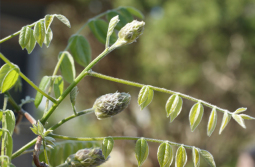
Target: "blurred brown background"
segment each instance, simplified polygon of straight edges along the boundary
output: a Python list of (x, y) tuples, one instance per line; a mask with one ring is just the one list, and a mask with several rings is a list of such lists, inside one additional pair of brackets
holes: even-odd
[[(64, 49), (70, 36), (76, 32), (88, 19), (104, 11), (121, 6), (132, 6), (140, 10), (145, 16), (146, 27), (143, 34), (136, 43), (121, 48), (111, 53), (96, 65), (92, 70), (108, 75), (150, 85), (162, 87), (187, 94), (209, 102), (223, 108), (233, 111), (240, 107), (248, 107), (246, 114), (254, 116), (255, 82), (255, 9), (255, 2), (251, 0), (224, 0), (206, 1), (184, 0), (160, 0), (156, 1), (150, 0), (117, 0), (113, 1), (107, 0), (37, 1), (6, 1), (1, 1), (1, 38), (17, 31), (24, 25), (29, 24), (41, 18), (46, 14), (64, 14), (70, 21), (73, 28), (70, 29), (55, 19), (51, 27), (54, 35), (50, 48), (36, 48), (32, 55), (27, 55), (25, 50), (21, 51), (17, 37), (1, 45), (1, 52), (16, 64), (23, 66), (23, 70), (31, 76), (33, 81), (38, 84), (40, 79), (44, 75), (51, 75), (57, 60), (58, 53)], [(226, 167), (234, 167), (237, 163), (238, 155), (242, 152), (253, 147), (255, 134), (253, 129), (254, 121), (246, 121), (247, 129), (242, 129), (233, 119), (220, 136), (218, 132), (223, 114), (218, 111), (218, 122), (214, 133), (209, 138), (206, 133), (208, 119), (211, 110), (206, 107), (202, 121), (195, 131), (191, 132), (189, 125), (188, 114), (193, 102), (185, 100), (181, 114), (170, 124), (165, 112), (165, 103), (170, 95), (156, 92), (152, 103), (141, 112), (137, 103), (138, 88), (90, 77), (86, 77), (78, 85), (79, 91), (77, 109), (82, 110), (91, 107), (96, 98), (106, 93), (121, 92), (129, 92), (132, 97), (131, 105), (123, 112), (114, 117), (99, 121), (94, 115), (82, 116), (67, 123), (56, 131), (57, 134), (85, 137), (108, 136), (140, 136), (168, 140), (198, 147), (210, 151), (213, 155), (217, 166)], [(135, 141), (116, 141), (109, 161), (101, 166), (119, 166), (128, 167), (137, 166), (134, 151)], [(67, 97), (48, 122), (49, 126), (63, 118), (72, 114), (71, 105)], [(104, 45), (97, 41), (87, 26), (81, 33), (88, 39), (92, 48), (93, 59), (104, 50)], [(150, 154), (143, 166), (150, 167), (159, 167), (156, 156), (158, 144), (150, 143)], [(17, 97), (17, 99), (23, 98), (27, 95), (34, 97), (35, 93), (24, 82), (23, 86), (28, 89), (23, 92), (22, 97)], [(187, 150), (188, 156), (187, 167), (192, 167), (191, 150)], [(41, 113), (30, 106), (30, 111), (39, 116)], [(76, 64), (77, 74), (81, 71), (82, 67)], [(30, 166), (32, 159), (31, 154), (27, 158)], [(207, 166), (204, 160), (201, 160), (201, 166)], [(23, 140), (16, 140), (17, 144)], [(20, 166), (17, 161), (16, 166)]]

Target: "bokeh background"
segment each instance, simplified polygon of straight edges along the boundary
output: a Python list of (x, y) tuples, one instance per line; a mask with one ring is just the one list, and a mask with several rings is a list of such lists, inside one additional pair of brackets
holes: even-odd
[[(51, 75), (57, 60), (57, 54), (66, 47), (69, 37), (73, 34), (90, 18), (104, 11), (122, 6), (132, 6), (141, 11), (145, 16), (144, 20), (146, 24), (144, 33), (137, 42), (123, 47), (112, 52), (94, 67), (94, 71), (115, 77), (174, 90), (209, 102), (223, 108), (233, 111), (240, 107), (248, 107), (246, 114), (254, 116), (255, 84), (255, 2), (251, 0), (221, 0), (207, 1), (185, 0), (111, 0), (76, 0), (56, 1), (52, 0), (44, 1), (22, 1), (5, 0), (1, 2), (1, 38), (17, 31), (24, 25), (29, 24), (41, 18), (46, 14), (64, 14), (70, 21), (73, 28), (69, 29), (60, 22), (55, 20), (51, 26), (54, 36), (50, 47), (36, 48), (31, 55), (27, 55), (26, 51), (21, 51), (17, 37), (0, 45), (2, 53), (19, 66), (38, 84), (42, 76)], [(218, 122), (215, 130), (211, 137), (206, 136), (207, 124), (211, 109), (206, 107), (202, 121), (194, 132), (190, 130), (188, 117), (189, 111), (194, 103), (184, 99), (184, 104), (181, 114), (170, 124), (165, 112), (165, 103), (170, 95), (155, 92), (153, 102), (141, 112), (137, 103), (138, 88), (133, 87), (91, 77), (87, 77), (78, 84), (79, 92), (77, 100), (77, 109), (82, 110), (91, 107), (96, 98), (106, 93), (121, 92), (129, 92), (132, 97), (131, 105), (123, 112), (109, 119), (97, 120), (93, 114), (74, 119), (65, 124), (54, 133), (66, 135), (85, 137), (108, 136), (133, 136), (163, 139), (194, 146), (207, 150), (213, 154), (217, 166), (226, 167), (235, 167), (238, 163), (239, 154), (252, 150), (255, 145), (254, 121), (246, 121), (247, 129), (243, 129), (232, 119), (221, 135), (218, 134), (223, 114), (218, 111)], [(137, 166), (134, 150), (135, 141), (116, 141), (110, 159), (102, 167), (130, 167)], [(72, 114), (71, 105), (68, 96), (48, 121), (48, 126), (52, 125), (61, 119)], [(81, 33), (89, 40), (92, 50), (93, 59), (104, 50), (104, 45), (97, 41), (87, 26)], [(21, 125), (20, 134), (14, 136), (16, 140), (15, 146), (16, 150), (30, 140), (27, 136), (34, 137), (29, 131), (28, 124), (25, 120)], [(156, 156), (158, 144), (149, 143), (150, 149), (149, 157), (142, 166), (148, 167), (159, 167)], [(36, 92), (23, 82), (23, 94), (15, 96), (17, 101), (29, 94), (33, 98)], [(25, 161), (31, 166), (32, 155), (23, 155), (14, 162), (17, 167)], [(42, 114), (43, 106), (36, 109), (28, 105), (27, 109), (38, 118)], [(188, 158), (187, 167), (193, 166), (192, 161), (191, 150), (187, 150)], [(82, 67), (76, 64), (77, 74), (81, 71)], [(207, 166), (204, 160), (201, 160), (201, 166)]]

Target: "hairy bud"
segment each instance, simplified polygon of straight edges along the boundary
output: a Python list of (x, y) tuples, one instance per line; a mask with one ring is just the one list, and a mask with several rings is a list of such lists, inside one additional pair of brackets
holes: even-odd
[(133, 20), (132, 22), (127, 24), (119, 31), (118, 36), (118, 40), (116, 41), (116, 45), (119, 46), (120, 46), (128, 44), (135, 42), (138, 37), (143, 33), (145, 22), (141, 21)]
[(95, 102), (93, 106), (94, 110), (95, 108), (95, 113), (98, 119), (101, 119), (113, 116), (119, 113), (125, 109), (128, 105), (131, 99), (131, 98), (130, 94), (122, 92), (123, 93), (115, 92), (117, 93), (112, 93), (104, 95), (98, 98)]
[(92, 149), (92, 148), (89, 149), (85, 148), (87, 149), (82, 149), (76, 152), (76, 153), (71, 155), (67, 158), (66, 163), (69, 163), (67, 164), (72, 166), (70, 167), (96, 167), (107, 161), (110, 158), (105, 159), (102, 153), (102, 150), (98, 148), (96, 148)]

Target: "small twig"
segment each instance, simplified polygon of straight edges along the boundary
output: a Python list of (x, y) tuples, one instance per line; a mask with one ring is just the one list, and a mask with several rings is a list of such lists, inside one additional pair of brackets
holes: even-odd
[(37, 140), (34, 148), (33, 157), (34, 164), (38, 167), (49, 167), (49, 165), (45, 164), (47, 163), (41, 162), (40, 162), (39, 158), (39, 154), (42, 140), (42, 136), (39, 135), (37, 138)]

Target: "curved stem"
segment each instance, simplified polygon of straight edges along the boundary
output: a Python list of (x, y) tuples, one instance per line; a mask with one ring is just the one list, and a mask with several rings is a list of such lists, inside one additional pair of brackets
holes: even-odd
[(94, 112), (94, 109), (93, 108), (89, 108), (91, 109), (84, 110), (77, 113), (76, 115), (74, 114), (68, 117), (63, 119), (64, 120), (59, 121), (59, 122), (48, 129), (49, 130), (55, 130), (56, 129), (63, 124), (68, 121), (81, 115), (88, 114)]
[[(68, 140), (85, 141), (100, 141), (104, 140), (105, 137), (72, 137), (60, 135), (54, 134), (52, 134), (48, 135), (54, 138)], [(185, 148), (192, 149), (192, 146), (186, 145), (181, 144), (173, 142), (166, 140), (162, 140), (149, 138), (145, 138), (143, 137), (146, 141), (150, 142), (161, 143), (167, 142), (171, 145), (175, 146), (179, 146), (183, 145)], [(137, 140), (141, 138), (142, 137), (137, 137), (121, 136), (110, 136), (114, 139), (112, 140)]]
[(14, 153), (12, 155), (11, 159), (13, 159), (17, 157), (23, 153), (23, 152), (31, 147), (36, 143), (37, 139), (36, 137), (35, 139), (34, 139), (25, 145)]
[[(216, 106), (204, 101), (190, 96), (179, 92), (177, 92), (163, 88), (152, 86), (150, 86), (151, 89), (155, 91), (171, 94), (177, 94), (181, 97), (195, 102), (202, 102), (200, 103), (210, 108), (214, 108), (215, 107), (218, 111), (225, 112), (229, 112), (227, 113), (232, 114), (232, 112), (230, 112), (227, 110)], [(146, 86), (145, 84), (141, 84), (136, 82), (129, 81), (122, 79), (112, 77), (98, 73), (93, 71), (89, 71), (88, 74), (90, 76), (91, 76), (107, 80), (111, 81), (128, 85), (137, 87), (141, 87)]]

